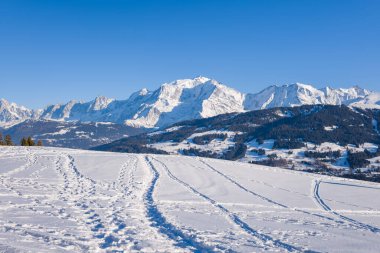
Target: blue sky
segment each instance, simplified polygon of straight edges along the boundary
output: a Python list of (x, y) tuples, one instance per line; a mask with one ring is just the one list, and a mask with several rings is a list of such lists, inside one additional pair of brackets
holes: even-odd
[(0, 97), (34, 108), (38, 108), (51, 103), (65, 102), (71, 98), (89, 100), (98, 95), (104, 95), (121, 99), (127, 98), (132, 92), (144, 87), (151, 89), (157, 88), (161, 83), (183, 78), (189, 78), (201, 75), (211, 77), (244, 92), (256, 92), (269, 85), (299, 82), (310, 83), (320, 87), (327, 85), (335, 87), (347, 87), (355, 84), (374, 90), (380, 90), (380, 1), (319, 0), (315, 1), (288, 0), (284, 1), (266, 0), (259, 1), (229, 0), (160, 0), (153, 1), (137, 0), (0, 0)]

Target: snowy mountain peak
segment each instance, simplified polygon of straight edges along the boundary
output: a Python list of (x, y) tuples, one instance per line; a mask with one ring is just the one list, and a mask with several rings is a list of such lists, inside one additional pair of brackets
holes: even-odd
[(210, 81), (211, 80), (213, 80), (207, 77), (201, 76), (197, 76), (199, 77), (194, 78), (194, 80), (199, 82), (204, 83)]
[(294, 84), (278, 86), (271, 86), (255, 94), (246, 94), (245, 109), (250, 110), (264, 109), (266, 108), (288, 106), (295, 106), (309, 104), (328, 104), (337, 105), (346, 104), (348, 105), (355, 101), (363, 99), (372, 92), (369, 91), (356, 86), (346, 89), (341, 88), (337, 89), (329, 87), (318, 89), (311, 85), (299, 83), (294, 83)]
[(215, 116), (221, 114), (277, 107), (290, 107), (302, 105), (324, 104), (339, 105), (343, 104), (366, 108), (380, 107), (380, 95), (357, 86), (349, 88), (340, 88), (336, 89), (329, 87), (318, 89), (311, 85), (298, 82), (279, 86), (275, 85), (270, 86), (257, 93), (251, 94), (244, 94), (208, 77), (201, 76), (190, 79), (181, 79), (162, 84), (159, 88), (153, 91), (144, 88), (134, 93), (126, 100), (116, 100), (102, 96), (97, 97), (89, 102), (78, 102), (74, 100), (64, 104), (51, 105), (42, 110), (33, 111), (2, 99), (0, 101), (0, 125), (23, 121), (28, 118), (65, 121), (82, 121), (122, 123), (130, 126), (147, 128), (162, 127), (181, 121)]
[(128, 100), (133, 101), (139, 98), (141, 98), (145, 96), (146, 96), (152, 92), (145, 88), (142, 89), (136, 92), (132, 93), (128, 99)]
[(25, 120), (34, 116), (34, 112), (32, 110), (25, 108), (27, 107), (17, 105), (16, 103), (12, 103), (3, 98), (1, 99), (0, 100), (0, 127), (7, 127), (15, 124)]
[(6, 99), (2, 98), (0, 98), (0, 105), (7, 104), (9, 103)]
[(314, 89), (316, 88), (311, 85), (298, 82), (293, 83), (288, 85), (276, 86), (279, 87), (295, 87), (299, 89)]
[(20, 105), (15, 104), (17, 103), (10, 102), (7, 100), (3, 98), (1, 98), (0, 101), (0, 108), (4, 109), (9, 108), (18, 108), (24, 110), (29, 110), (25, 107)]
[[(222, 85), (216, 81), (206, 77), (197, 77), (193, 79), (181, 79), (169, 83), (165, 83), (158, 89), (143, 98), (143, 103), (136, 108), (136, 112), (131, 118), (126, 120), (125, 124), (136, 127), (159, 127), (172, 124), (182, 120), (214, 116), (223, 113), (243, 111), (242, 102), (244, 95), (232, 89)], [(136, 94), (131, 98), (137, 101)]]
[(310, 103), (313, 104), (317, 101), (320, 102), (320, 100), (318, 100), (322, 95), (321, 91), (312, 86), (313, 85), (298, 83), (296, 83), (290, 86), (291, 87), (295, 89), (295, 91), (293, 91), (298, 93), (297, 96), (300, 102), (302, 102), (302, 104), (306, 104)]
[(354, 97), (357, 96), (365, 96), (370, 94), (371, 92), (368, 90), (362, 88), (356, 85), (352, 87), (347, 89), (341, 88), (337, 89), (342, 92), (350, 95)]
[(168, 83), (164, 83), (161, 87), (165, 87), (169, 86), (181, 88), (192, 88), (198, 85), (207, 83), (208, 82), (212, 79), (209, 78), (200, 76), (193, 79), (182, 79), (176, 80), (172, 82)]
[(355, 107), (359, 107), (364, 109), (368, 108), (375, 109), (380, 109), (380, 92), (371, 92), (371, 93), (364, 97), (364, 98), (357, 101), (353, 101), (350, 105)]
[(144, 96), (148, 94), (149, 92), (150, 91), (146, 88), (144, 88), (140, 90), (139, 93), (140, 96)]
[(324, 93), (310, 85), (299, 83), (293, 83), (293, 84), (278, 86), (277, 85), (268, 87), (260, 92), (255, 94), (247, 94), (245, 102), (245, 110), (253, 110), (269, 108), (276, 107), (289, 106), (293, 106), (305, 104), (317, 104), (322, 103), (320, 98)]
[(101, 110), (107, 108), (107, 107), (110, 103), (114, 101), (114, 99), (108, 98), (104, 96), (99, 96), (95, 98), (95, 99), (89, 108), (89, 110), (97, 110), (95, 111)]

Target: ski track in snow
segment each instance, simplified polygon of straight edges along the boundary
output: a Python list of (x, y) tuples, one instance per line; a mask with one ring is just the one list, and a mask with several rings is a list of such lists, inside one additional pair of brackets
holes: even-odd
[(296, 251), (301, 251), (301, 249), (286, 243), (276, 240), (269, 236), (261, 233), (251, 227), (235, 214), (231, 212), (226, 208), (222, 205), (204, 194), (203, 194), (185, 182), (174, 176), (166, 165), (157, 159), (153, 159), (162, 165), (166, 172), (169, 176), (171, 178), (195, 194), (199, 196), (207, 201), (220, 210), (227, 217), (234, 223), (247, 233), (253, 236), (258, 239), (258, 245), (265, 246), (276, 247), (284, 249), (291, 252)]
[[(320, 188), (325, 184), (349, 191), (364, 190), (376, 194), (380, 189), (377, 184), (323, 177), (317, 175), (278, 171), (267, 169), (258, 169), (263, 175), (281, 173), (286, 177), (301, 176), (308, 188), (291, 188), (277, 183), (275, 178), (269, 181), (263, 178), (240, 178), (234, 174), (234, 170), (223, 170), (210, 159), (147, 155), (116, 154), (65, 149), (0, 147), (0, 161), (8, 161), (0, 169), (0, 252), (216, 252), (250, 252), (254, 251), (285, 252), (298, 252), (355, 251), (354, 246), (344, 247), (348, 241), (357, 246), (357, 251), (379, 252), (380, 248), (377, 243), (380, 232), (380, 207), (370, 199), (366, 202), (337, 199), (324, 191), (321, 197)], [(233, 203), (207, 188), (202, 187), (186, 177), (197, 177), (197, 172), (200, 179), (206, 175), (214, 178), (207, 187), (213, 187), (213, 183), (218, 182), (218, 190), (231, 189), (236, 194), (244, 194), (252, 198), (251, 203)], [(194, 213), (208, 212), (211, 222), (223, 219), (232, 229), (213, 231), (218, 224), (209, 223), (208, 229), (197, 230), (197, 223), (186, 215)], [(286, 197), (293, 195), (311, 201), (312, 207), (293, 207)], [(162, 191), (167, 192), (168, 182), (174, 194), (178, 191), (187, 191), (185, 199), (162, 199)], [(273, 197), (248, 186), (248, 181), (259, 187), (267, 187), (283, 198)], [(184, 159), (179, 171), (171, 162), (177, 159)], [(354, 234), (358, 241), (346, 239), (347, 232)], [(109, 162), (97, 162), (98, 157), (107, 157)], [(336, 207), (352, 207), (352, 210), (340, 210)], [(97, 173), (111, 176), (103, 180)], [(237, 163), (235, 170), (246, 170)], [(188, 170), (189, 175), (180, 174), (184, 170)], [(17, 161), (13, 167), (11, 161)], [(267, 207), (260, 203), (268, 203)], [(321, 245), (320, 240), (326, 241)]]
[[(206, 162), (204, 160), (200, 159), (201, 162), (213, 171), (223, 177), (237, 186), (241, 189), (269, 203), (272, 204), (276, 205), (282, 208), (289, 209), (289, 207), (283, 204), (277, 202), (264, 196), (254, 192), (246, 188), (234, 180), (232, 178), (221, 172)], [(304, 213), (312, 215), (316, 215), (309, 212), (303, 211), (304, 210), (293, 209), (293, 210)], [(330, 218), (318, 215), (318, 217), (322, 218), (326, 218), (330, 220), (332, 219)], [(264, 184), (272, 188), (277, 188), (270, 185), (266, 183)]]
[(159, 173), (147, 156), (145, 159), (146, 163), (152, 171), (153, 177), (147, 192), (146, 193), (145, 198), (147, 213), (154, 226), (158, 227), (160, 232), (166, 235), (171, 239), (175, 241), (175, 245), (176, 245), (182, 248), (187, 248), (195, 252), (212, 252), (212, 250), (204, 245), (203, 245), (190, 236), (189, 236), (184, 233), (179, 229), (172, 224), (170, 224), (159, 210), (153, 199), (153, 193), (160, 175)]
[[(360, 229), (363, 229), (368, 230), (374, 233), (380, 233), (380, 229), (376, 227), (366, 224), (343, 215), (331, 209), (321, 197), (319, 191), (322, 181), (317, 179), (313, 181), (313, 192), (314, 198), (320, 207), (324, 209), (324, 210), (333, 214), (341, 219), (350, 223)], [(346, 185), (348, 184), (343, 184)]]
[(210, 169), (219, 175), (223, 177), (227, 180), (235, 185), (242, 190), (262, 199), (267, 202), (278, 206), (284, 208), (288, 208), (287, 206), (277, 202), (259, 194), (252, 191), (246, 188), (234, 180), (230, 177), (225, 174), (222, 173), (204, 161), (205, 160), (200, 159), (200, 162), (207, 166)]
[[(317, 217), (334, 223), (338, 226), (344, 228), (348, 225), (356, 224), (360, 223), (353, 220), (347, 217), (339, 215), (335, 212), (331, 212), (337, 217), (343, 219), (343, 221), (321, 214), (296, 208), (292, 208), (293, 211)], [(230, 177), (222, 173), (218, 170), (206, 162), (202, 159), (199, 159), (201, 162), (213, 171), (239, 187), (245, 191), (264, 200), (271, 204), (273, 204), (286, 209), (289, 209), (289, 207), (283, 204), (277, 202), (250, 190), (238, 183)], [(321, 198), (314, 197), (320, 206), (324, 206), (323, 209), (326, 210), (325, 207), (327, 207)], [(260, 182), (264, 184), (269, 187), (273, 188), (280, 189), (269, 184), (268, 183)], [(330, 183), (333, 184), (348, 185), (350, 184), (338, 183)], [(374, 228), (369, 230), (373, 232), (378, 230)], [(288, 190), (284, 190), (289, 192), (298, 194), (300, 193), (293, 192)], [(363, 187), (365, 186), (350, 185), (350, 186)], [(336, 201), (341, 203), (348, 204), (340, 201)], [(374, 189), (380, 189), (373, 187), (369, 187)], [(259, 181), (254, 180), (255, 183)], [(358, 207), (357, 205), (350, 205)], [(306, 194), (301, 194), (304, 195)]]

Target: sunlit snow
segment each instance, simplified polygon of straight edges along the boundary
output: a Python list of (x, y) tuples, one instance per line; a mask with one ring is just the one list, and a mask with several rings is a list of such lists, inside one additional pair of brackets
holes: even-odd
[(380, 188), (379, 184), (324, 176), (242, 163), (192, 157), (124, 154), (53, 148), (0, 147), (0, 252), (123, 252), (286, 252), (290, 251), (331, 252), (380, 252), (380, 203), (378, 199)]

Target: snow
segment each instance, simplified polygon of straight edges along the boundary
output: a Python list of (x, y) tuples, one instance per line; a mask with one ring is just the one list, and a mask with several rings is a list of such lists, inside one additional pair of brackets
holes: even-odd
[(360, 148), (364, 151), (366, 149), (371, 152), (374, 153), (378, 150), (378, 145), (371, 143), (364, 143), (358, 147)]
[[(245, 109), (252, 110), (264, 109), (268, 108), (290, 106), (290, 107), (300, 105), (311, 104), (329, 104), (334, 105), (349, 104), (352, 102), (369, 105), (377, 102), (376, 97), (370, 99), (366, 99), (372, 94), (369, 90), (362, 89), (356, 86), (348, 89), (335, 89), (328, 87), (320, 89), (317, 89), (311, 85), (299, 83), (294, 84), (278, 86), (271, 86), (255, 94), (246, 94)], [(368, 101), (366, 102), (360, 102), (362, 101)]]
[(110, 125), (110, 126), (115, 124), (111, 122), (96, 122), (95, 126), (97, 127), (99, 125)]
[(366, 98), (357, 101), (351, 104), (352, 106), (367, 109), (380, 109), (380, 92), (373, 92), (369, 94), (365, 97)]
[[(73, 128), (74, 127), (70, 127), (68, 128), (60, 129), (58, 132), (48, 133), (41, 134), (40, 136), (44, 136), (49, 135), (49, 136), (54, 135), (52, 136), (57, 135), (64, 135), (69, 132), (73, 129), (75, 129), (75, 127)], [(78, 133), (77, 131), (76, 133)]]
[(187, 139), (188, 141), (196, 137), (208, 135), (213, 134), (224, 134), (228, 136), (228, 137), (232, 137), (240, 133), (238, 132), (229, 131), (221, 130), (209, 130), (211, 131), (206, 131), (192, 134), (192, 135)]
[(165, 132), (171, 132), (176, 131), (184, 127), (185, 126), (176, 126), (172, 127), (165, 129)]
[(332, 126), (325, 126), (324, 129), (326, 131), (332, 131), (338, 128), (339, 127), (334, 125)]
[[(218, 153), (226, 151), (227, 149), (235, 144), (233, 140), (236, 135), (242, 132), (236, 132), (221, 130), (210, 130), (212, 131), (207, 131), (193, 134), (186, 139), (179, 143), (174, 143), (171, 141), (162, 142), (158, 142), (151, 144), (146, 145), (159, 150), (163, 150), (171, 154), (180, 154), (182, 149), (195, 148), (204, 151), (212, 151)], [(192, 138), (199, 136), (208, 135), (210, 134), (226, 134), (227, 138), (224, 140), (219, 139), (215, 139), (206, 144), (200, 145), (194, 143)], [(154, 132), (147, 135), (153, 136), (158, 132)], [(171, 128), (164, 130), (167, 131), (173, 128), (177, 128), (176, 126)]]
[(54, 148), (32, 147), (0, 147), (0, 251), (11, 252), (204, 252), (300, 252), (309, 250), (315, 252), (379, 252), (380, 202), (376, 201), (380, 188), (379, 184), (324, 176), (242, 163), (192, 157), (110, 153)]
[(159, 135), (165, 133), (165, 131), (154, 131), (156, 132), (152, 132), (147, 134), (148, 136), (152, 136)]
[(32, 110), (28, 109), (23, 106), (20, 106), (14, 103), (12, 103), (4, 99), (0, 99), (0, 127), (8, 128), (25, 120), (34, 116), (34, 112)]
[(270, 150), (272, 149), (274, 144), (274, 140), (272, 139), (268, 140), (263, 140), (263, 142), (264, 143), (260, 144), (255, 140), (252, 141), (247, 143), (247, 146), (250, 147), (251, 147), (259, 149)]
[(143, 89), (132, 94), (127, 100), (117, 100), (100, 96), (89, 102), (80, 102), (72, 100), (65, 104), (50, 105), (43, 109), (32, 110), (4, 100), (0, 100), (0, 126), (7, 127), (28, 119), (37, 119), (67, 121), (75, 120), (97, 122), (110, 122), (128, 125), (134, 127), (154, 128), (158, 127), (162, 128), (181, 121), (215, 116), (220, 114), (242, 112), (276, 107), (295, 106), (310, 104), (326, 104), (337, 105), (346, 104), (354, 107), (369, 108), (380, 108), (380, 93), (366, 90), (356, 86), (346, 89), (335, 89), (328, 87), (319, 89), (307, 84), (297, 83), (279, 86), (273, 85), (255, 94), (244, 94), (213, 79), (201, 76), (191, 79), (181, 79), (171, 82), (162, 84), (158, 89), (151, 91)]
[(167, 126), (180, 121), (199, 118), (210, 117), (231, 112), (244, 112), (242, 105), (243, 96), (240, 92), (223, 85), (216, 81), (205, 77), (199, 77), (194, 79), (185, 79), (163, 84), (159, 89), (153, 92), (149, 96), (145, 96), (144, 104), (141, 105), (131, 118), (124, 121), (128, 125), (138, 127), (157, 127)]
[(106, 109), (110, 103), (114, 101), (114, 99), (109, 98), (102, 96), (98, 96), (90, 106), (89, 109), (90, 110), (98, 111), (99, 110)]
[(176, 131), (184, 127), (185, 126), (175, 126), (167, 128), (164, 131), (162, 130), (152, 132), (147, 134), (149, 136), (159, 135), (165, 133)]

